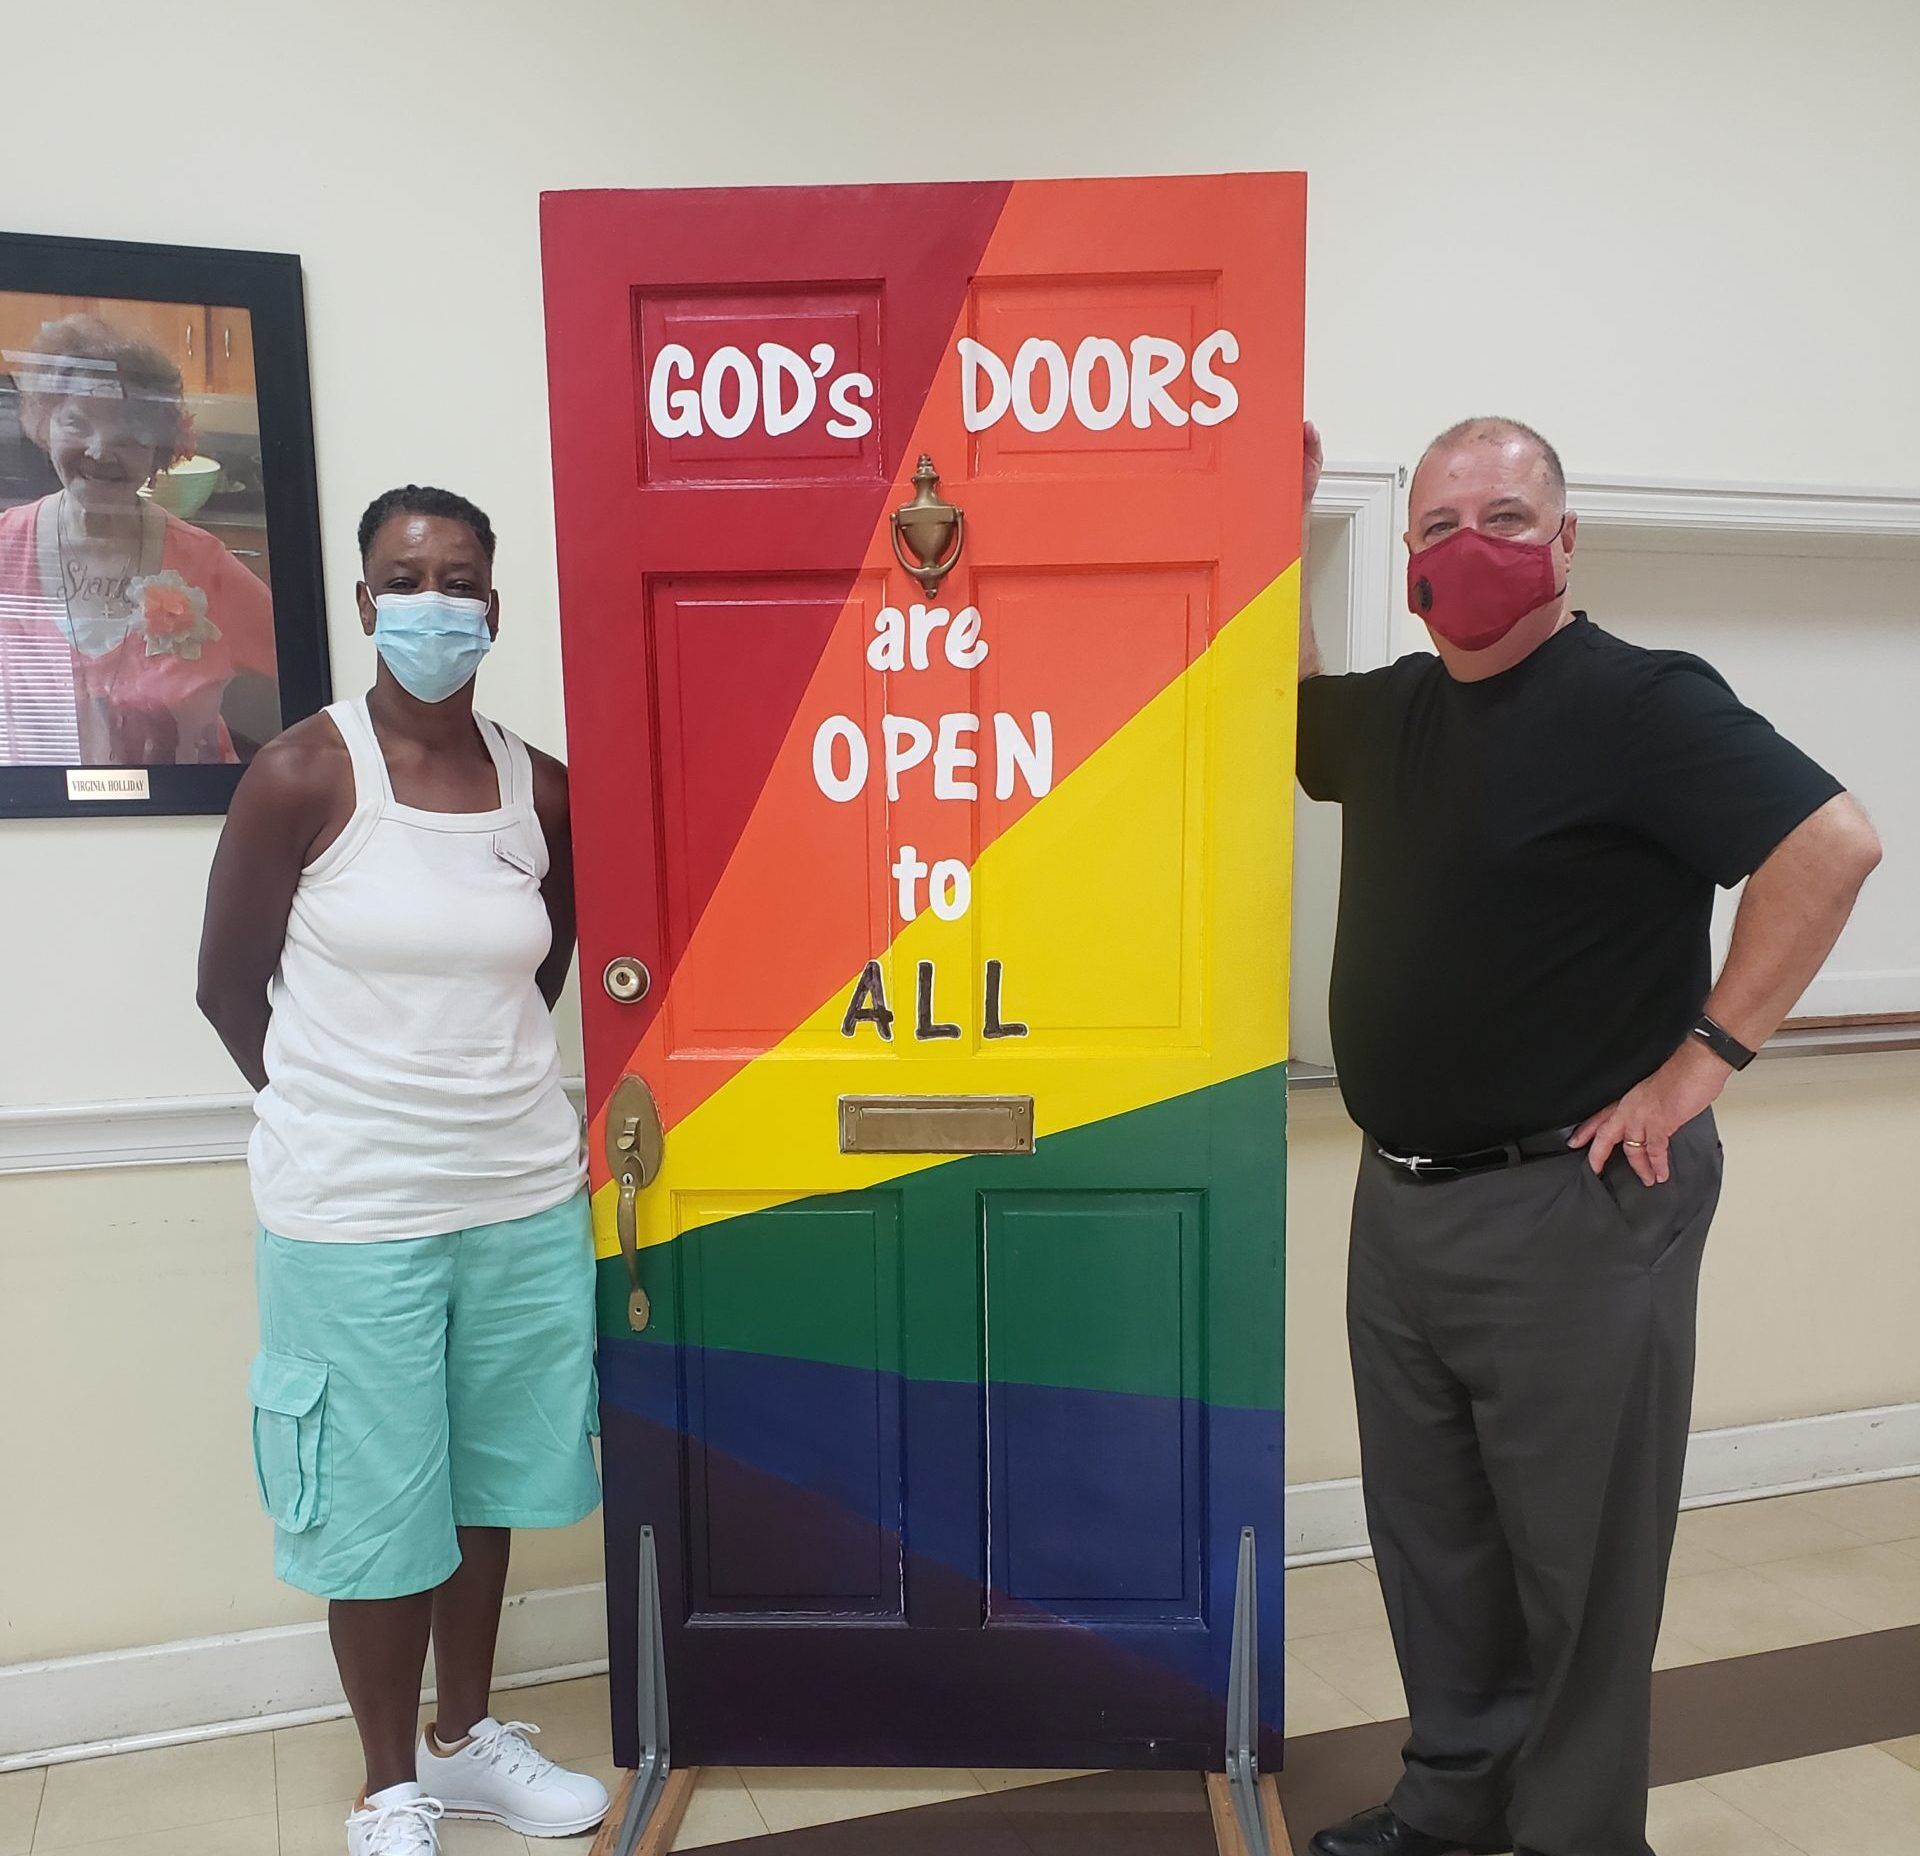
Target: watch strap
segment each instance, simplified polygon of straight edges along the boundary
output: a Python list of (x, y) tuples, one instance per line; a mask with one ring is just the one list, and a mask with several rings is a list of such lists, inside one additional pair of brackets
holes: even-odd
[(1755, 1058), (1755, 1051), (1742, 1043), (1711, 1017), (1703, 1012), (1691, 1033), (1736, 1071), (1744, 1070)]

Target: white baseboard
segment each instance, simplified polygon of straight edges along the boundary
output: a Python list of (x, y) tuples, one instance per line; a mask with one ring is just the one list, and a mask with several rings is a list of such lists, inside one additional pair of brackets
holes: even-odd
[[(324, 1623), (308, 1623), (0, 1668), (0, 1771), (324, 1720), (347, 1712)], [(604, 1587), (596, 1584), (512, 1595), (504, 1609), (496, 1659), (497, 1686), (509, 1688), (603, 1672), (607, 1665)], [(429, 1658), (426, 1697), (432, 1699), (433, 1669)]]
[(1289, 1568), (1365, 1557), (1369, 1550), (1361, 1487), (1357, 1477), (1288, 1486), (1286, 1497), (1286, 1562)]
[[(0, 1668), (0, 1771), (334, 1718), (345, 1712), (324, 1625), (304, 1624)], [(1695, 1433), (1689, 1451), (1682, 1505), (1696, 1507), (1920, 1473), (1920, 1403)], [(522, 1594), (509, 1600), (498, 1645), (499, 1686), (510, 1688), (604, 1671), (607, 1662), (602, 1588), (599, 1584)], [(1290, 1486), (1285, 1560), (1290, 1567), (1363, 1557), (1368, 1551), (1359, 1482), (1347, 1479)]]
[(1681, 1506), (1691, 1508), (1800, 1492), (1828, 1485), (1882, 1480), (1920, 1474), (1920, 1402), (1694, 1433), (1690, 1441)]
[[(1920, 1475), (1920, 1402), (1692, 1433), (1683, 1482), (1682, 1508), (1712, 1506), (1853, 1483)], [(1360, 1481), (1352, 1478), (1289, 1486), (1287, 1493), (1287, 1562), (1290, 1567), (1361, 1558), (1369, 1553)]]

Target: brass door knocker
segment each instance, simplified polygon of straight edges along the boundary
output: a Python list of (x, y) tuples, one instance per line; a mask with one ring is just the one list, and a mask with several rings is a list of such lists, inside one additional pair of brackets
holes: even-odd
[(615, 1223), (630, 1285), (628, 1313), (630, 1329), (637, 1333), (645, 1330), (650, 1320), (650, 1301), (640, 1282), (637, 1235), (637, 1193), (657, 1177), (663, 1160), (664, 1135), (657, 1104), (645, 1081), (629, 1073), (621, 1078), (608, 1101), (605, 1128), (605, 1151), (609, 1169), (619, 1188)]
[(964, 511), (935, 495), (940, 478), (928, 454), (921, 454), (912, 481), (916, 489), (913, 499), (894, 511), (891, 518), (892, 547), (897, 560), (930, 598), (958, 561), (964, 541)]

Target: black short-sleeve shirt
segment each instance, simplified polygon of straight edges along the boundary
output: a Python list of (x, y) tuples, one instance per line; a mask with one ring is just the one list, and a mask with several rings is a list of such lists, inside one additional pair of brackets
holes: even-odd
[(1377, 672), (1310, 679), (1300, 687), (1298, 775), (1309, 796), (1343, 804), (1343, 860), (1331, 1001), (1334, 1054), (1349, 1110), (1363, 1129), (1393, 1150), (1452, 1155), (1583, 1120), (1649, 1076), (1685, 1039), (1709, 992), (1711, 893), (1746, 878), (1796, 826), (1843, 789), (1835, 779), (1741, 703), (1709, 664), (1683, 653), (1639, 649), (1578, 616), (1511, 671), (1478, 683), (1455, 682), (1435, 656), (1413, 655)]

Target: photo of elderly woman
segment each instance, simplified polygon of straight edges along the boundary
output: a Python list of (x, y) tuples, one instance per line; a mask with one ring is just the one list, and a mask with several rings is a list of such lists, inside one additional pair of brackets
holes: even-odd
[(0, 765), (141, 766), (241, 763), (281, 727), (248, 312), (198, 305), (78, 299), (0, 292)]

